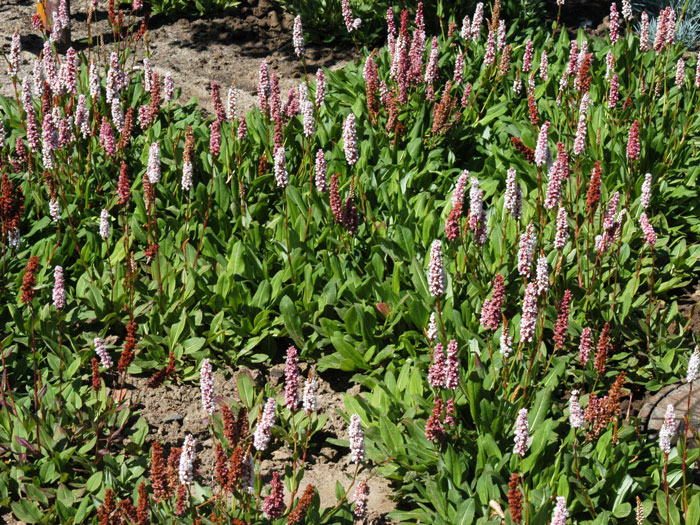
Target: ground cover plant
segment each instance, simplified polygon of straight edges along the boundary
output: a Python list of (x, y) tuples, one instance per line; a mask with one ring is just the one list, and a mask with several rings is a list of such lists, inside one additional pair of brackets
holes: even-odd
[[(149, 60), (134, 65), (134, 46), (145, 45), (146, 27), (121, 23), (136, 10), (112, 7), (113, 43), (57, 54), (50, 36), (61, 28), (37, 26), (47, 37), (32, 76), (18, 79), (19, 35), (6, 59), (16, 98), (2, 98), (0, 234), (2, 299), (0, 443), (0, 503), (26, 522), (165, 523), (349, 523), (367, 516), (368, 478), (379, 475), (393, 481), (399, 507), (388, 518), (406, 523), (697, 523), (700, 519), (697, 432), (670, 407), (658, 437), (636, 419), (632, 402), (678, 380), (694, 383), (700, 356), (676, 299), (696, 277), (700, 259), (698, 191), (698, 61), (674, 42), (675, 17), (666, 10), (652, 41), (643, 27), (636, 34), (629, 4), (611, 6), (609, 36), (603, 39), (570, 38), (556, 21), (548, 32), (509, 25), (497, 4), (477, 4), (471, 14), (435, 36), (425, 31), (423, 6), (386, 13), (387, 44), (338, 72), (308, 72), (298, 87), (283, 98), (275, 73), (260, 63), (259, 108), (244, 115), (237, 110), (235, 87), (212, 85), (215, 115), (206, 119), (192, 103), (181, 104), (170, 75), (159, 77)], [(345, 397), (346, 433), (326, 440), (350, 457), (347, 476), (337, 484), (337, 503), (323, 508), (314, 487), (304, 481), (328, 415), (315, 412), (315, 380), (330, 372), (348, 374), (363, 391)], [(206, 440), (183, 434), (179, 447), (165, 447), (154, 438), (138, 407), (141, 390), (174, 388), (190, 381), (200, 385)], [(284, 388), (255, 384), (242, 367), (264, 368), (285, 362)], [(238, 369), (236, 400), (221, 399), (213, 389), (212, 370)], [(279, 468), (263, 469), (263, 460), (279, 447), (289, 448), (291, 460)], [(215, 449), (216, 464), (210, 473), (194, 467), (204, 446)], [(351, 39), (362, 23), (345, 0), (341, 12)], [(297, 20), (293, 37), (294, 54), (304, 63), (303, 20)], [(300, 378), (300, 362), (315, 364)]]

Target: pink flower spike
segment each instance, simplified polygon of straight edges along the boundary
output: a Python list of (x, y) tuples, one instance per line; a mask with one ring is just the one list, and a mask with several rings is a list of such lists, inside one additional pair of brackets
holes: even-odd
[(521, 234), (519, 242), (518, 261), (518, 271), (521, 276), (526, 277), (530, 276), (532, 259), (536, 242), (536, 237), (534, 224), (530, 222), (525, 232)]
[(592, 347), (593, 343), (592, 334), (591, 328), (586, 327), (583, 330), (580, 337), (579, 352), (579, 359), (582, 365), (586, 365), (587, 364)]
[(365, 518), (367, 514), (367, 506), (370, 489), (365, 481), (361, 481), (357, 486), (354, 495), (354, 504), (355, 504), (353, 512), (354, 516), (359, 519)]
[(641, 15), (640, 45), (640, 51), (645, 52), (650, 49), (649, 36), (649, 19), (648, 14), (644, 11)]
[(200, 371), (200, 385), (202, 405), (203, 409), (207, 414), (211, 415), (215, 412), (214, 391), (214, 381), (212, 371), (212, 367), (208, 358), (205, 358), (202, 363)]
[(678, 59), (676, 66), (676, 70), (675, 83), (678, 88), (682, 88), (685, 78), (685, 63), (682, 57)]
[(524, 296), (520, 324), (520, 338), (522, 343), (527, 343), (532, 341), (535, 334), (538, 314), (537, 297), (537, 287), (536, 283), (532, 282), (527, 285)]
[(635, 120), (629, 131), (628, 142), (626, 151), (628, 159), (633, 162), (638, 159), (641, 152), (641, 148), (639, 138), (639, 120)]
[(360, 415), (354, 414), (351, 417), (349, 428), (349, 436), (351, 455), (351, 461), (357, 465), (364, 461), (365, 455), (364, 436), (361, 424)]
[(640, 217), (640, 223), (643, 234), (646, 242), (653, 248), (657, 241), (657, 236), (653, 228), (649, 222), (647, 216), (645, 212), (643, 212)]
[(569, 512), (566, 508), (566, 499), (563, 497), (556, 497), (556, 505), (553, 513), (552, 518), (550, 525), (566, 525), (566, 521), (569, 516)]
[(650, 202), (651, 194), (652, 176), (650, 172), (645, 175), (645, 180), (642, 186), (641, 197), (641, 204), (644, 209), (648, 208)]
[(493, 290), (491, 298), (485, 300), (482, 306), (481, 313), (480, 324), (485, 328), (492, 331), (496, 331), (499, 327), (501, 322), (502, 308), (505, 292), (504, 279), (501, 274), (495, 274), (493, 281)]
[(428, 378), (428, 382), (431, 387), (436, 388), (445, 387), (445, 356), (442, 343), (437, 343), (433, 350), (432, 363), (429, 369)]
[(619, 15), (617, 9), (616, 3), (614, 2), (610, 6), (609, 29), (610, 41), (614, 44), (619, 40), (619, 32), (620, 28), (619, 21)]
[(298, 390), (298, 381), (299, 375), (297, 350), (294, 346), (290, 346), (287, 350), (287, 354), (285, 366), (285, 403), (288, 409), (295, 412), (299, 401)]
[(549, 121), (546, 121), (542, 126), (539, 133), (535, 151), (534, 155), (535, 157), (535, 162), (536, 166), (541, 167), (546, 164), (548, 147), (547, 145), (548, 133), (550, 125)]
[(53, 297), (53, 304), (56, 309), (61, 310), (65, 307), (65, 292), (64, 283), (63, 268), (60, 266), (56, 266), (54, 270), (54, 285), (52, 297)]
[(315, 184), (317, 189), (320, 193), (324, 193), (328, 190), (327, 173), (327, 166), (323, 150), (319, 149), (316, 154), (315, 169)]
[(579, 403), (579, 391), (574, 389), (571, 393), (569, 400), (569, 406), (570, 414), (569, 419), (571, 427), (577, 429), (583, 427), (584, 421), (584, 414), (582, 409)]
[(346, 160), (349, 165), (352, 166), (359, 160), (359, 152), (357, 146), (356, 119), (354, 114), (350, 113), (346, 118), (344, 122), (342, 136)]
[(441, 247), (441, 241), (435, 240), (431, 245), (429, 265), (428, 268), (428, 281), (430, 294), (434, 297), (437, 297), (445, 293), (446, 289), (446, 273), (443, 266), (443, 259)]
[(281, 146), (276, 149), (274, 156), (274, 172), (277, 186), (283, 189), (287, 186), (289, 181), (288, 174), (285, 163), (285, 148)]
[(272, 428), (275, 424), (275, 409), (276, 403), (273, 397), (268, 398), (261, 417), (258, 422), (254, 435), (253, 446), (259, 451), (265, 451), (269, 445), (271, 438), (271, 432)]
[(459, 368), (458, 345), (454, 339), (448, 343), (447, 356), (445, 366), (445, 388), (455, 390), (459, 385)]
[(19, 31), (15, 30), (11, 40), (10, 51), (8, 62), (9, 66), (7, 72), (10, 77), (16, 77), (18, 73), (20, 64), (21, 46)]
[(195, 445), (196, 441), (192, 435), (188, 433), (183, 444), (180, 458), (178, 474), (179, 478), (181, 484), (187, 486), (191, 485), (193, 480), (193, 470), (195, 450)]
[(532, 60), (533, 56), (533, 51), (534, 45), (532, 40), (528, 39), (526, 43), (525, 54), (524, 52), (522, 72), (529, 73), (531, 69)]
[(270, 493), (265, 498), (262, 505), (262, 511), (266, 514), (268, 518), (273, 520), (279, 518), (284, 514), (285, 508), (283, 488), (283, 483), (278, 472), (273, 472), (273, 477), (270, 483)]
[(111, 358), (109, 354), (106, 349), (103, 339), (99, 337), (96, 337), (93, 342), (94, 342), (95, 350), (96, 354), (100, 357), (103, 368), (110, 368), (113, 363)]
[(529, 439), (529, 430), (528, 413), (527, 409), (524, 408), (519, 411), (516, 422), (514, 444), (514, 454), (518, 454), (522, 458), (525, 454), (529, 445), (528, 443)]
[(296, 55), (300, 58), (304, 55), (304, 42), (302, 24), (301, 18), (298, 14), (294, 20), (293, 33), (293, 43)]

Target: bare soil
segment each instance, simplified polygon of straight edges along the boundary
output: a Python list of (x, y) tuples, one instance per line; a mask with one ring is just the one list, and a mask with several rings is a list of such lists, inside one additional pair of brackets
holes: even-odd
[[(268, 0), (245, 0), (237, 7), (217, 16), (191, 17), (169, 17), (157, 15), (150, 19), (146, 39), (139, 42), (134, 60), (127, 63), (137, 69), (141, 69), (141, 61), (148, 53), (154, 69), (161, 75), (168, 71), (172, 73), (176, 89), (182, 89), (180, 101), (186, 102), (195, 96), (203, 109), (212, 112), (213, 108), (209, 93), (212, 79), (218, 82), (224, 97), (228, 88), (234, 81), (239, 91), (239, 108), (245, 112), (256, 104), (259, 66), (263, 59), (267, 60), (271, 72), (277, 73), (284, 99), (289, 89), (298, 85), (303, 79), (305, 73), (303, 65), (294, 55), (291, 37), (293, 18)], [(9, 53), (10, 42), (15, 29), (19, 30), (22, 44), (22, 56), (19, 79), (31, 73), (31, 69), (43, 46), (42, 36), (31, 27), (31, 16), (35, 11), (35, 2), (31, 0), (8, 0), (0, 4), (0, 47), (5, 54)], [(333, 70), (341, 68), (354, 57), (354, 50), (308, 45), (306, 51), (306, 72), (312, 76), (321, 66)], [(71, 17), (72, 46), (79, 51), (88, 52), (88, 28), (85, 2), (73, 2)], [(92, 21), (90, 28), (93, 46), (97, 46), (101, 34), (107, 51), (112, 40), (103, 1), (100, 1), (96, 22)], [(14, 97), (14, 88), (8, 77), (0, 74), (0, 94)], [(140, 25), (142, 17), (136, 17), (133, 21), (134, 31)], [(2, 62), (1, 74), (6, 69)]]
[[(167, 384), (155, 389), (148, 389), (146, 378), (134, 380), (132, 386), (141, 392), (136, 406), (150, 427), (147, 441), (159, 440), (168, 449), (172, 446), (180, 446), (186, 434), (191, 433), (197, 441), (196, 449), (197, 463), (195, 479), (203, 485), (215, 487), (215, 445), (208, 427), (208, 420), (202, 410), (199, 386), (195, 384)], [(350, 462), (349, 450), (324, 441), (325, 438), (347, 439), (347, 424), (340, 414), (344, 410), (343, 395), (359, 395), (358, 386), (342, 391), (336, 391), (329, 381), (315, 374), (318, 382), (317, 397), (317, 416), (327, 415), (327, 422), (310, 447), (299, 493), (310, 483), (317, 488), (322, 508), (330, 507), (336, 504), (335, 487), (338, 481), (346, 488), (350, 485), (354, 466)], [(216, 407), (240, 402), (236, 386), (238, 374), (248, 374), (259, 388), (267, 383), (274, 388), (282, 389), (284, 380), (284, 364), (277, 364), (263, 372), (248, 369), (214, 371), (214, 387)], [(378, 477), (371, 477), (363, 471), (357, 480), (367, 480), (370, 490), (368, 506), (369, 514), (365, 524), (389, 523), (385, 516), (397, 507), (391, 499), (392, 490), (388, 481)], [(273, 443), (263, 456), (260, 466), (263, 482), (269, 481), (274, 471), (283, 472), (285, 466), (291, 464), (292, 452), (288, 447)], [(255, 427), (256, 414), (250, 414), (251, 430)], [(307, 365), (303, 363), (300, 367), (303, 377), (307, 372)], [(338, 386), (347, 385), (347, 381), (340, 381)]]

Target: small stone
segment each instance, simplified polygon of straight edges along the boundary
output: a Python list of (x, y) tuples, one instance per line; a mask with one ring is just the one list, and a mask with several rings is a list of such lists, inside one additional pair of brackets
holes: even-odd
[(161, 420), (162, 423), (167, 423), (182, 420), (183, 416), (178, 413), (172, 413)]

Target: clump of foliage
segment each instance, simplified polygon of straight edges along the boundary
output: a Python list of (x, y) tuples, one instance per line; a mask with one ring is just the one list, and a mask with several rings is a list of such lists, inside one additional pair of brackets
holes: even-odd
[[(144, 33), (122, 30), (123, 13), (113, 9), (114, 50), (108, 58), (92, 49), (59, 56), (48, 39), (30, 77), (18, 79), (19, 35), (7, 58), (17, 97), (1, 98), (0, 209), (1, 310), (0, 503), (27, 522), (228, 522), (349, 523), (366, 515), (367, 476), (380, 475), (394, 481), (400, 506), (390, 516), (403, 522), (524, 523), (630, 523), (679, 523), (700, 516), (700, 486), (689, 468), (698, 458), (694, 434), (669, 409), (657, 443), (630, 413), (629, 401), (685, 377), (692, 385), (699, 364), (676, 299), (699, 270), (698, 164), (697, 67), (689, 75), (671, 29), (653, 45), (613, 22), (608, 39), (571, 39), (559, 29), (522, 34), (482, 4), (445, 34), (429, 34), (420, 3), (415, 15), (388, 16), (387, 45), (340, 71), (307, 76), (283, 102), (277, 76), (260, 64), (259, 109), (240, 115), (235, 92), (211, 85), (216, 116), (205, 120), (193, 105), (180, 105), (171, 76), (158, 77), (146, 59), (142, 72), (126, 68)], [(336, 489), (337, 503), (325, 510), (303, 474), (326, 415), (315, 413), (312, 375), (299, 378), (298, 360), (314, 362), (319, 375), (331, 370), (350, 371), (363, 392), (345, 398), (347, 433), (327, 442), (350, 450), (351, 467)], [(182, 435), (181, 448), (152, 442), (132, 388), (163, 389), (198, 380), (208, 432), (201, 439)], [(256, 389), (246, 371), (239, 370), (237, 402), (216, 399), (211, 370), (286, 362), (284, 391), (265, 385)], [(217, 465), (208, 484), (194, 466), (204, 441), (216, 449)], [(261, 462), (278, 446), (292, 450), (290, 464), (272, 473)], [(346, 2), (342, 21), (353, 38), (361, 19)], [(296, 54), (305, 60), (300, 18), (292, 36)]]
[[(387, 12), (391, 10), (395, 15), (406, 9), (414, 17), (419, 2), (425, 14), (424, 19), (428, 32), (446, 34), (449, 30), (450, 24), (459, 23), (465, 15), (472, 13), (478, 2), (474, 0), (455, 2), (440, 0), (429, 0), (422, 2), (415, 0), (404, 0), (397, 2), (386, 0), (359, 0), (351, 2), (353, 11), (363, 22), (354, 35), (349, 35), (345, 30), (342, 6), (343, 0), (276, 0), (285, 10), (302, 17), (309, 40), (314, 42), (329, 43), (352, 41), (351, 36), (357, 41), (370, 47), (384, 44)], [(544, 11), (544, 0), (505, 0), (500, 3), (501, 16), (521, 28), (539, 25)]]

